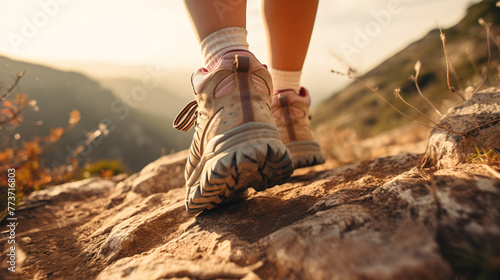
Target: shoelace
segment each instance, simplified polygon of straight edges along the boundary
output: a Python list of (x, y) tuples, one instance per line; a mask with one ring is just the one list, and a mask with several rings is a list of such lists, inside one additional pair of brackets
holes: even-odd
[(196, 101), (192, 101), (186, 105), (176, 117), (174, 120), (173, 125), (174, 128), (183, 131), (187, 131), (195, 124), (197, 117), (198, 113), (197, 108), (198, 110), (198, 105)]

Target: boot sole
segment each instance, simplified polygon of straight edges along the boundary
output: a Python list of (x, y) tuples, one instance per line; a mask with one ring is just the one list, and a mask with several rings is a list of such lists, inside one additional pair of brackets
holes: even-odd
[(317, 141), (294, 141), (285, 144), (291, 153), (294, 166), (295, 169), (300, 168), (321, 164), (325, 162), (325, 159), (323, 154)]
[(287, 181), (293, 173), (293, 164), (291, 155), (287, 148), (282, 142), (276, 128), (270, 124), (255, 122), (241, 125), (215, 137), (207, 144), (203, 157), (187, 182), (186, 209), (188, 214), (196, 214), (206, 209), (211, 209), (224, 202), (232, 199), (251, 187), (257, 191), (261, 191)]

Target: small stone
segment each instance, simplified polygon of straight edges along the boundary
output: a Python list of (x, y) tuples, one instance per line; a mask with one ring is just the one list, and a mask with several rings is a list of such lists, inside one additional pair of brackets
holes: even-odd
[(21, 237), (21, 242), (24, 244), (30, 244), (32, 243), (32, 239), (29, 237), (23, 237), (22, 239)]

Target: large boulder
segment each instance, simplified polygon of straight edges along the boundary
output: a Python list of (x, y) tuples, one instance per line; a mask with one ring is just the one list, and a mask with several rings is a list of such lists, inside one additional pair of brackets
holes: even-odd
[(476, 146), (481, 151), (495, 150), (500, 153), (500, 88), (490, 88), (486, 90), (478, 92), (462, 103), (450, 109), (447, 114), (443, 116), (439, 123), (441, 126), (448, 129), (436, 128), (432, 131), (427, 147), (425, 158), (427, 165), (439, 168), (451, 168), (463, 162), (472, 155), (477, 154)]

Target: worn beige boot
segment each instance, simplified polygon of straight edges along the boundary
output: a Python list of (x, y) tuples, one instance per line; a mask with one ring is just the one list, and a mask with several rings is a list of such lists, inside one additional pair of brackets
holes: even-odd
[(272, 102), (272, 113), (282, 140), (290, 151), (293, 159), (294, 167), (297, 168), (311, 166), (324, 163), (325, 159), (318, 143), (315, 138), (311, 127), (309, 111), (310, 101), (310, 96), (306, 89), (302, 88), (298, 93), (291, 89), (282, 90), (274, 92)]
[(270, 72), (249, 51), (231, 51), (224, 55), (214, 70), (210, 72), (203, 68), (195, 72), (192, 77), (192, 82), (196, 100), (190, 103), (179, 113), (174, 122), (174, 127), (185, 131), (194, 126), (195, 131), (185, 171), (186, 185), (186, 208), (188, 213), (195, 214), (205, 209), (210, 209), (227, 200), (236, 196), (251, 187), (258, 191), (286, 182), (293, 173), (293, 165), (290, 153), (281, 140), (270, 110), (272, 86)]

